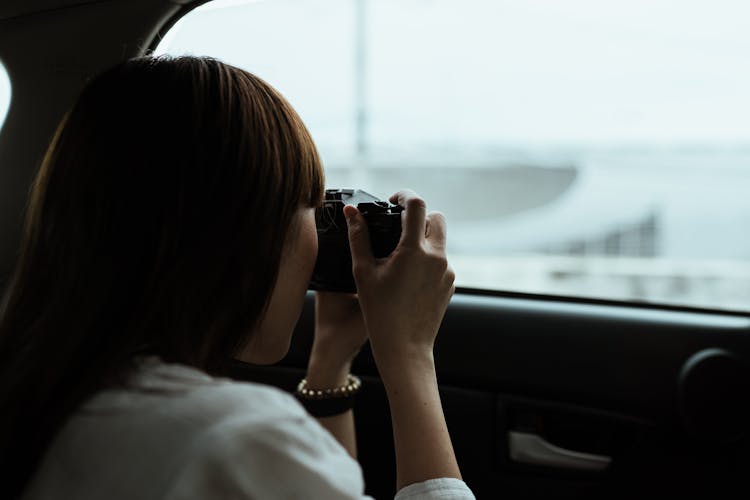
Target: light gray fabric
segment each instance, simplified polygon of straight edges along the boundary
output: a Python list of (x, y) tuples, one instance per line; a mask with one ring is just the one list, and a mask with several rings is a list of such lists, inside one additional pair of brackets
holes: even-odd
[[(313, 499), (366, 499), (361, 468), (329, 433), (291, 396), (269, 386), (213, 378), (195, 369), (180, 365), (163, 363), (156, 358), (146, 358), (126, 389), (103, 391), (89, 401), (68, 421), (51, 445), (24, 496), (25, 500), (52, 499), (88, 500), (163, 499), (169, 500), (306, 498)], [(473, 499), (471, 492), (461, 480), (442, 478), (404, 487), (396, 496), (397, 500)]]

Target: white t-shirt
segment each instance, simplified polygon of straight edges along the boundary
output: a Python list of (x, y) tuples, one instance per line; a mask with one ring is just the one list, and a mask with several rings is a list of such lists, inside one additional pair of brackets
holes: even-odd
[[(68, 420), (51, 444), (24, 495), (23, 499), (117, 500), (278, 499), (365, 499), (363, 476), (359, 465), (327, 430), (320, 426), (291, 395), (272, 387), (211, 377), (196, 369), (179, 364), (165, 364), (157, 358), (145, 358), (126, 389), (109, 390), (98, 393)], [(473, 495), (463, 481), (450, 478), (439, 478), (407, 486), (396, 494), (397, 500), (446, 499), (474, 499)]]

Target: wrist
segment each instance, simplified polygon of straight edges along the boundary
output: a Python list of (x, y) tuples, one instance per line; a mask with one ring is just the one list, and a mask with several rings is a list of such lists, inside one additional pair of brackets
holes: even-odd
[(317, 388), (312, 386), (307, 379), (303, 379), (298, 385), (295, 395), (299, 401), (312, 416), (319, 418), (339, 416), (343, 414), (348, 413), (353, 409), (355, 398), (361, 387), (362, 383), (358, 377), (347, 375), (345, 384), (336, 385), (335, 387), (322, 387)]
[(402, 387), (406, 384), (417, 384), (432, 383), (436, 381), (436, 371), (432, 349), (426, 350), (419, 349), (408, 352), (390, 352), (386, 353), (373, 351), (377, 367), (386, 390)]
[(315, 335), (311, 351), (311, 358), (315, 357), (327, 362), (337, 364), (348, 362), (349, 364), (358, 355), (367, 339), (366, 337), (362, 338), (340, 327), (324, 327), (316, 324), (315, 329)]
[(337, 387), (347, 384), (347, 378), (351, 371), (351, 360), (329, 359), (319, 356), (315, 356), (311, 354), (307, 370), (306, 378), (308, 382), (308, 386), (315, 389)]

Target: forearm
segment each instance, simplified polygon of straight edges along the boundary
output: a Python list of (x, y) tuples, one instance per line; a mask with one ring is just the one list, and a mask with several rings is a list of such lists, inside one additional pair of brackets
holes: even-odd
[[(308, 366), (307, 379), (308, 387), (312, 389), (323, 389), (344, 386), (347, 382), (347, 376), (350, 371), (350, 363), (339, 363), (327, 364), (319, 361), (317, 357), (312, 356)], [(342, 414), (326, 417), (317, 418), (318, 422), (332, 434), (353, 458), (357, 458), (356, 436), (353, 410), (349, 410)]]
[(401, 369), (392, 371), (392, 375), (383, 376), (391, 411), (397, 466), (397, 485), (399, 489), (410, 484), (441, 477), (450, 477), (462, 479), (445, 420), (439, 394), (434, 364), (430, 356), (420, 360), (413, 359)]

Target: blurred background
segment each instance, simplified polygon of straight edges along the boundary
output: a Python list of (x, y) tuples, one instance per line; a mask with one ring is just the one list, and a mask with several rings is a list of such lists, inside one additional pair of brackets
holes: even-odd
[[(458, 285), (477, 288), (750, 311), (750, 51), (750, 4), (744, 1), (640, 0), (216, 0), (189, 13), (164, 36), (156, 53), (209, 55), (253, 72), (279, 89), (299, 112), (319, 147), (326, 169), (328, 187), (357, 187), (384, 198), (402, 187), (412, 187), (426, 198), (430, 209), (443, 211), (449, 220), (449, 258), (456, 271)], [(0, 74), (0, 118), (11, 92)]]

